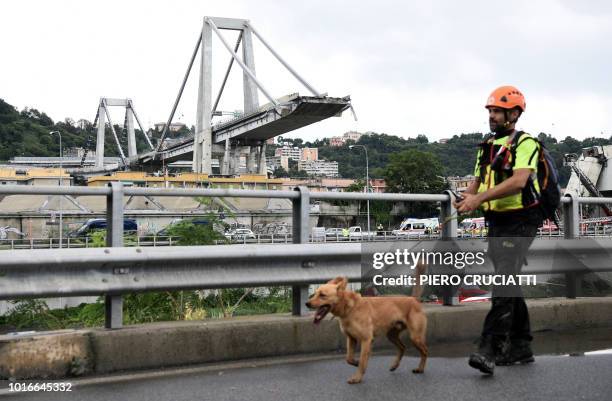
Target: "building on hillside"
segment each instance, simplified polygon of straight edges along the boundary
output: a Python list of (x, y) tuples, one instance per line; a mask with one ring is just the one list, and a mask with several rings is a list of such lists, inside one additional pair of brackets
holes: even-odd
[(351, 140), (357, 142), (364, 134), (354, 131), (350, 131), (343, 134), (343, 137), (345, 141), (347, 140)]
[(274, 156), (272, 157), (268, 157), (267, 160), (267, 164), (270, 168), (273, 171), (281, 167), (287, 171), (289, 170), (289, 157), (287, 156)]
[(381, 193), (386, 192), (386, 183), (384, 179), (378, 178), (370, 178), (370, 185), (371, 191), (377, 193)]
[(334, 178), (323, 178), (320, 180), (322, 188), (327, 191), (334, 192), (345, 192), (348, 187), (355, 184), (356, 180), (352, 179)]
[(296, 147), (292, 147), (287, 145), (283, 145), (283, 146), (276, 149), (275, 152), (275, 156), (285, 156), (292, 160), (299, 161), (301, 156), (301, 152), (300, 148)]
[(340, 136), (335, 136), (330, 138), (330, 146), (335, 147), (340, 147), (345, 145), (347, 140), (351, 140), (355, 142), (359, 141), (360, 138), (365, 135), (368, 135), (369, 133), (364, 134), (356, 131), (349, 131)]
[(285, 142), (282, 147), (275, 149), (275, 157), (287, 157), (292, 160), (298, 161), (303, 160), (318, 160), (318, 148), (302, 148), (290, 146)]
[(303, 161), (309, 161), (318, 160), (318, 148), (303, 148), (301, 149), (301, 153), (300, 160)]
[(331, 137), (329, 141), (329, 145), (332, 147), (339, 147), (343, 146), (345, 142), (343, 138), (340, 136), (334, 136), (336, 137)]
[(305, 171), (307, 174), (315, 176), (338, 177), (338, 161), (313, 160), (303, 160), (298, 162), (298, 171)]

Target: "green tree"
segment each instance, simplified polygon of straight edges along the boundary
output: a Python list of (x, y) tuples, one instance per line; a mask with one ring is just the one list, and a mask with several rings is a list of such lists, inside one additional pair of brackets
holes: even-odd
[(275, 178), (282, 178), (289, 177), (289, 172), (288, 172), (281, 166), (279, 166), (279, 167), (275, 169), (273, 174)]
[[(232, 317), (242, 302), (252, 296), (253, 288), (246, 289), (220, 289), (215, 291), (212, 300), (200, 297), (200, 303), (196, 302), (198, 298), (199, 292), (189, 291), (167, 292), (168, 299), (174, 305), (174, 310), (180, 311), (179, 318), (183, 319), (188, 315), (201, 315), (204, 311), (202, 303), (211, 303), (216, 306), (224, 317)], [(178, 245), (188, 246), (195, 245), (211, 245), (228, 241), (220, 231), (225, 225), (217, 215), (211, 212), (206, 215), (205, 219), (209, 224), (194, 224), (193, 221), (187, 220), (176, 223), (167, 229), (168, 235), (178, 237)], [(214, 203), (208, 198), (196, 198), (199, 202), (210, 207)], [(230, 211), (225, 211), (231, 216), (233, 216)], [(189, 301), (189, 305), (184, 303)]]
[(296, 170), (295, 174), (291, 175), (292, 178), (308, 178), (309, 176), (307, 172), (303, 170)]
[(172, 225), (167, 230), (169, 236), (178, 238), (177, 244), (182, 246), (201, 245), (212, 245), (221, 242), (226, 242), (226, 237), (215, 228), (219, 226), (218, 217), (209, 214), (206, 219), (209, 224), (194, 224), (193, 221), (187, 220), (181, 221)]
[[(373, 220), (375, 225), (382, 224), (386, 226), (391, 222), (391, 211), (393, 206), (392, 202), (384, 201), (370, 201), (370, 214)], [(358, 180), (347, 187), (345, 191), (348, 192), (364, 192), (365, 186), (365, 180)], [(359, 210), (363, 210), (363, 206), (365, 203), (365, 201), (359, 201)], [(343, 201), (347, 202), (348, 205), (348, 201)], [(371, 187), (369, 190), (371, 191)]]
[[(444, 168), (436, 156), (431, 153), (419, 151), (414, 149), (409, 149), (402, 152), (391, 155), (389, 163), (384, 172), (384, 176), (387, 186), (389, 192), (408, 193), (439, 193), (446, 189), (447, 185), (443, 177)], [(424, 217), (437, 213), (436, 205), (428, 202), (410, 202), (407, 206), (409, 212), (417, 217)]]
[(443, 168), (438, 158), (431, 153), (410, 149), (399, 153), (391, 155), (389, 164), (385, 170), (384, 175), (387, 185), (391, 192), (410, 193), (440, 193), (445, 187), (444, 181), (441, 177), (443, 174)]

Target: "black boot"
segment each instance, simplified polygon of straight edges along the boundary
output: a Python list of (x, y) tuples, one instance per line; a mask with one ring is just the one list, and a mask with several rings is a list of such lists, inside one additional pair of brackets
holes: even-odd
[(507, 352), (497, 355), (495, 359), (495, 364), (498, 366), (503, 366), (512, 365), (517, 363), (524, 364), (534, 362), (533, 353), (531, 349), (530, 342), (526, 340), (517, 340), (513, 339), (510, 343), (510, 346)]
[(474, 368), (477, 369), (486, 374), (493, 374), (495, 366), (495, 354), (494, 341), (492, 336), (482, 336), (479, 341), (478, 350), (470, 355), (469, 360), (469, 365)]

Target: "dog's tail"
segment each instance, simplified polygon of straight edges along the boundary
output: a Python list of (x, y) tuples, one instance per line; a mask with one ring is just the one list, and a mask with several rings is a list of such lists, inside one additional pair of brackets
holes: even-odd
[(421, 275), (425, 273), (427, 268), (427, 265), (420, 262), (416, 265), (416, 266), (414, 270), (415, 274), (415, 279), (416, 283), (412, 288), (412, 294), (410, 294), (418, 300), (420, 300), (421, 297), (423, 292), (423, 287), (421, 283), (420, 284), (421, 278), (420, 280)]

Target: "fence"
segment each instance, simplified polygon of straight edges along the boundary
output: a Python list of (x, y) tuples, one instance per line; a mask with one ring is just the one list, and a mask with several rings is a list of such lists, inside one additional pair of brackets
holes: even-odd
[[(97, 246), (87, 236), (82, 238), (63, 238), (60, 245), (60, 238), (34, 238), (0, 239), (0, 250), (33, 249), (85, 248)], [(331, 235), (310, 235), (308, 243), (378, 242), (405, 241), (418, 241), (436, 239), (441, 237), (437, 234), (399, 234), (392, 231), (383, 231), (371, 236), (344, 236), (339, 234)], [(246, 236), (228, 239), (229, 243), (240, 244), (288, 244), (293, 242), (291, 234), (254, 234), (254, 238)], [(176, 236), (152, 235), (135, 236), (127, 246), (152, 247), (174, 246), (179, 244), (180, 237)], [(582, 227), (582, 222), (579, 233), (581, 237), (607, 238), (612, 236), (612, 228), (604, 225), (590, 229)], [(563, 229), (556, 229), (552, 228), (540, 228), (537, 234), (538, 238), (560, 238), (564, 236)], [(464, 233), (459, 230), (456, 237), (462, 239), (487, 238), (487, 230), (476, 230)]]
[[(60, 238), (30, 238), (8, 239), (0, 239), (0, 250), (37, 249), (81, 248), (88, 248), (98, 246), (90, 237), (86, 236), (81, 238), (63, 238), (60, 245)], [(144, 236), (138, 236), (134, 237), (132, 246), (145, 246), (149, 247), (166, 246), (175, 246), (179, 237), (150, 235)]]
[[(4, 251), (0, 260), (0, 299), (11, 299), (19, 297), (67, 296), (105, 294), (106, 328), (118, 328), (122, 326), (122, 294), (131, 292), (201, 288), (222, 288), (277, 285), (288, 285), (292, 287), (292, 312), (298, 316), (307, 313), (304, 304), (308, 296), (308, 285), (323, 282), (338, 275), (347, 275), (352, 282), (360, 279), (361, 255), (361, 244), (356, 242), (341, 244), (308, 244), (309, 236), (308, 220), (311, 200), (369, 200), (412, 202), (440, 202), (441, 239), (457, 238), (456, 211), (452, 205), (450, 193), (436, 194), (405, 194), (310, 192), (303, 186), (290, 191), (207, 189), (125, 188), (121, 183), (115, 182), (106, 187), (56, 187), (4, 186), (0, 187), (0, 195), (11, 195), (15, 194), (105, 196), (107, 200), (107, 248), (18, 251)], [(123, 248), (123, 196), (174, 196), (264, 198), (286, 198), (292, 201), (292, 245), (229, 245), (221, 247)], [(578, 211), (580, 203), (612, 203), (610, 198), (578, 198), (567, 196), (562, 198), (564, 239), (579, 238), (579, 219)], [(566, 274), (568, 297), (576, 297), (580, 275), (586, 272), (576, 267), (564, 266), (555, 272)], [(551, 253), (551, 240), (533, 246), (545, 257)], [(610, 248), (610, 240), (596, 239), (598, 246)], [(452, 294), (444, 298), (444, 303), (449, 305), (454, 303)], [(612, 270), (605, 262), (600, 271)]]

